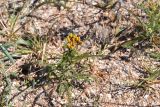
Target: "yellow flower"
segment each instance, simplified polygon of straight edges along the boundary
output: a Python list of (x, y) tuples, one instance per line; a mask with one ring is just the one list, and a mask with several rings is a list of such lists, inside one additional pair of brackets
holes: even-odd
[(67, 46), (69, 49), (73, 49), (75, 47), (73, 45), (69, 44), (67, 44)]
[(75, 34), (71, 33), (67, 36), (66, 41), (67, 39), (67, 47), (71, 49), (76, 48), (74, 47), (80, 44), (82, 44), (82, 40), (81, 42), (80, 37)]
[(77, 37), (75, 38), (78, 43), (80, 41), (80, 37)]
[(71, 41), (68, 35), (67, 38), (67, 42), (69, 42), (70, 44)]

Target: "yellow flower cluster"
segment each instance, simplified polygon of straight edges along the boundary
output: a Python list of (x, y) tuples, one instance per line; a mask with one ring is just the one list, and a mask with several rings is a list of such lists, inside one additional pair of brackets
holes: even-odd
[(67, 38), (67, 46), (69, 49), (73, 49), (74, 48), (78, 45), (82, 44), (82, 42), (79, 36), (75, 35), (77, 34), (70, 33), (67, 37), (66, 40)]

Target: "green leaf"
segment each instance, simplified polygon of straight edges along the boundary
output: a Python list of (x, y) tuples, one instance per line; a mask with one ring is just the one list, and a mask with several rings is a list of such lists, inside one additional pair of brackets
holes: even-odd
[(17, 78), (18, 77), (18, 73), (16, 72), (11, 72), (13, 73), (9, 74), (10, 78)]
[(160, 70), (155, 70), (149, 77), (144, 80), (150, 81), (153, 81), (159, 77), (160, 75)]
[(12, 63), (14, 63), (14, 59), (13, 58), (4, 46), (3, 46), (1, 43), (0, 48), (5, 55), (9, 58)]
[(160, 60), (160, 53), (150, 53), (150, 57), (154, 58), (155, 59)]
[(33, 52), (30, 50), (22, 49), (24, 50), (16, 50), (16, 53), (25, 54), (29, 54)]
[(65, 88), (65, 83), (59, 83), (58, 87), (57, 85), (57, 91), (56, 89), (57, 93), (59, 93), (61, 95), (64, 93), (66, 89)]
[(136, 37), (131, 40), (127, 41), (121, 45), (123, 46), (121, 47), (128, 48), (132, 48), (135, 43), (140, 41), (146, 38), (143, 36), (138, 36), (140, 37)]
[(32, 46), (32, 44), (30, 40), (25, 40), (21, 38), (17, 40), (16, 43), (16, 44), (20, 45), (24, 45), (30, 47)]
[(77, 77), (78, 80), (83, 80), (89, 82), (91, 79), (89, 75), (85, 74), (78, 74)]
[(76, 56), (72, 59), (75, 61), (79, 61), (86, 58), (93, 57), (103, 57), (105, 55), (92, 55), (89, 53), (83, 53), (83, 54)]

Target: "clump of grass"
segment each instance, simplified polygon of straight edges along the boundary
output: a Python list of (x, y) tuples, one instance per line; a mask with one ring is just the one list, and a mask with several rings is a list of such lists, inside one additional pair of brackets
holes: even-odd
[[(5, 106), (9, 106), (7, 107), (11, 106), (10, 102), (9, 101), (10, 95), (12, 84), (10, 77), (8, 77), (6, 73), (2, 75), (5, 77), (3, 78), (4, 84), (3, 83), (4, 87), (4, 88), (0, 96), (0, 105), (1, 107)], [(1, 72), (1, 74), (2, 74), (2, 73)]]
[[(160, 2), (154, 2), (154, 0), (148, 0), (143, 3), (139, 5), (138, 4), (138, 9), (139, 8), (145, 13), (145, 17), (144, 21), (143, 21), (138, 17), (133, 14), (137, 19), (139, 23), (139, 25), (137, 25), (142, 27), (142, 31), (140, 32), (138, 37), (136, 37), (128, 42), (127, 42), (122, 46), (129, 48), (127, 47), (132, 47), (133, 49), (133, 45), (138, 42), (145, 41), (149, 41), (151, 47), (155, 48), (156, 52), (151, 52), (150, 56), (153, 58), (158, 59), (159, 59), (160, 49), (159, 50), (160, 42)], [(148, 74), (148, 77), (145, 78), (141, 80), (140, 81), (137, 86), (138, 87), (145, 87), (156, 80), (160, 75), (160, 71), (157, 67), (157, 70), (152, 70), (151, 68)], [(131, 13), (133, 12), (129, 10)]]
[(64, 45), (65, 50), (59, 62), (55, 64), (50, 65), (51, 67), (49, 75), (49, 79), (50, 78), (58, 80), (58, 84), (57, 89), (56, 89), (59, 94), (63, 96), (67, 95), (69, 104), (71, 104), (72, 100), (71, 93), (72, 89), (77, 87), (78, 88), (82, 88), (83, 90), (83, 83), (88, 82), (90, 82), (92, 79), (88, 71), (89, 71), (87, 60), (87, 58), (91, 56), (87, 53), (80, 54), (77, 48), (79, 47), (77, 46), (82, 44), (82, 42), (80, 39), (80, 37), (74, 34), (70, 33), (66, 38), (66, 42), (65, 47)]
[(148, 0), (143, 3), (136, 6), (138, 8), (142, 10), (145, 14), (145, 18), (143, 18), (143, 20), (137, 16), (130, 10), (127, 10), (134, 16), (135, 16), (138, 21), (139, 22), (137, 26), (139, 26), (143, 29), (139, 32), (139, 36), (129, 41), (122, 45), (125, 47), (133, 47), (134, 44), (138, 42), (149, 40), (152, 46), (153, 45), (160, 45), (160, 29), (159, 31), (160, 27), (160, 3), (153, 2), (155, 1), (153, 0)]
[[(36, 37), (32, 40), (33, 39), (29, 40), (19, 39), (17, 42), (17, 51), (18, 49), (20, 50), (16, 52), (23, 54), (24, 51), (27, 50), (30, 52), (26, 54), (32, 54), (37, 57), (36, 58), (35, 62), (43, 68), (44, 66), (46, 72), (44, 73), (46, 74), (45, 76), (47, 80), (46, 81), (50, 80), (54, 80), (57, 81), (57, 86), (56, 90), (59, 95), (64, 97), (65, 95), (68, 99), (68, 105), (70, 106), (72, 102), (72, 93), (73, 88), (83, 89), (84, 87), (83, 88), (84, 83), (89, 83), (94, 79), (90, 76), (89, 69), (89, 63), (88, 58), (97, 55), (91, 55), (88, 53), (80, 53), (78, 49), (79, 46), (81, 46), (82, 42), (80, 38), (80, 37), (75, 34), (70, 33), (66, 38), (65, 40), (66, 42), (64, 46), (64, 51), (58, 62), (53, 63), (49, 64), (47, 59), (43, 62), (42, 58), (44, 53), (43, 54), (44, 48), (44, 40), (42, 43), (41, 39), (37, 39)], [(12, 61), (10, 62), (14, 61), (14, 60), (7, 50), (4, 50), (4, 47), (1, 46), (2, 50), (3, 48), (4, 54)], [(36, 80), (32, 79), (30, 82), (32, 83), (31, 81), (35, 81), (35, 86), (37, 82), (37, 87), (38, 85), (37, 81), (41, 81), (40, 78), (36, 78)], [(6, 82), (8, 82), (7, 80), (11, 78), (7, 77)], [(38, 64), (39, 60), (44, 63), (39, 63)], [(4, 103), (5, 101), (5, 99), (4, 98), (2, 99)], [(23, 46), (24, 50), (21, 50)], [(4, 92), (4, 94), (2, 97), (6, 94)], [(33, 58), (31, 61), (33, 62)]]
[(155, 68), (143, 66), (143, 68), (144, 68), (146, 72), (145, 71), (146, 76), (138, 79), (138, 81), (137, 81), (132, 84), (131, 83), (131, 88), (136, 89), (143, 89), (141, 90), (148, 92), (146, 93), (150, 92), (153, 92), (157, 90), (154, 88), (154, 84), (159, 84), (160, 82), (158, 79), (160, 75), (160, 69), (159, 68)]
[[(0, 106), (3, 106), (1, 107), (6, 106), (10, 106), (9, 100), (12, 83), (11, 80), (9, 76), (9, 73), (5, 71), (8, 71), (6, 70), (7, 68), (3, 60), (2, 62), (1, 60), (5, 59), (4, 58), (0, 59), (0, 60), (0, 66), (1, 64), (0, 69), (0, 74), (2, 78), (3, 76), (2, 82), (3, 80), (2, 85), (3, 83), (4, 87), (1, 93), (0, 98)], [(4, 45), (0, 44), (0, 49), (4, 55), (5, 56), (9, 59), (11, 63), (14, 63), (14, 60), (11, 55), (8, 51)]]
[[(152, 0), (147, 0), (146, 4), (142, 4), (141, 6), (142, 6), (145, 13), (146, 13), (147, 21), (148, 22), (143, 23), (143, 26), (145, 30), (145, 36), (148, 37), (153, 46), (159, 49), (160, 41), (160, 29), (159, 31), (160, 27), (160, 3), (157, 3)], [(156, 80), (160, 75), (160, 71), (159, 69), (153, 70), (151, 69), (148, 77), (144, 79), (143, 85), (144, 84), (148, 84), (153, 82), (153, 84), (155, 80), (156, 82)], [(160, 51), (158, 49), (157, 52), (151, 53), (151, 57), (156, 58), (156, 60), (159, 55)]]
[(2, 59), (1, 57), (0, 60), (0, 66), (1, 64), (0, 69), (0, 74), (2, 78), (3, 83), (2, 81), (2, 83), (4, 87), (1, 93), (0, 98), (0, 106), (10, 106), (11, 104), (9, 103), (10, 93), (12, 85), (12, 83), (10, 77), (9, 78), (10, 73), (8, 71), (7, 73), (8, 66), (6, 65), (4, 60), (8, 60), (12, 63), (9, 63), (9, 65), (14, 64), (15, 60), (13, 58), (11, 54), (7, 49), (9, 46), (8, 47), (3, 44), (0, 44), (0, 51), (2, 51), (3, 55)]

